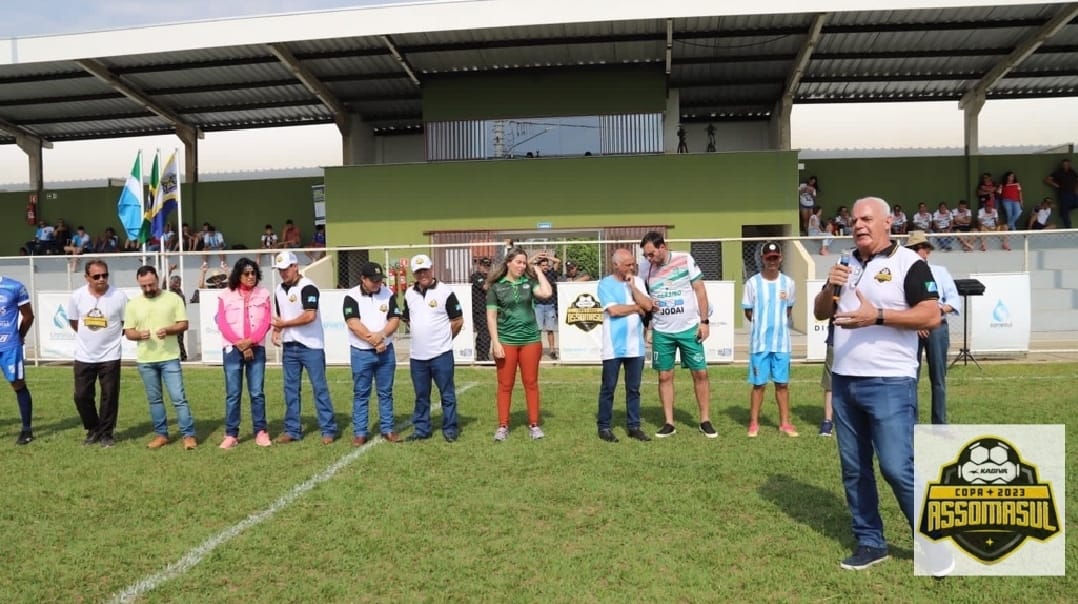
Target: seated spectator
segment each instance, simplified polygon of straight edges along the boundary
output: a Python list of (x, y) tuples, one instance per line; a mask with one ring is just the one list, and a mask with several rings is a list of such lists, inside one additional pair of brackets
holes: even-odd
[[(953, 217), (952, 213), (945, 202), (940, 202), (938, 209), (932, 216), (932, 228), (935, 233), (949, 233), (953, 232), (952, 223), (953, 225)], [(949, 237), (938, 239), (939, 247), (944, 251), (951, 251), (953, 243), (953, 239)]]
[[(817, 237), (826, 234), (820, 224), (822, 213), (822, 207), (818, 206), (813, 206), (807, 225), (807, 232), (809, 236)], [(829, 246), (833, 240), (828, 238), (822, 240), (819, 255), (827, 255), (829, 252)], [(826, 232), (829, 234), (830, 230)]]
[(119, 251), (119, 244), (118, 237), (115, 231), (112, 227), (107, 227), (104, 231), (102, 235), (97, 238), (94, 243), (94, 251), (98, 253), (114, 253)]
[(55, 239), (55, 229), (42, 218), (38, 223), (33, 240), (27, 242), (25, 247), (29, 255), (41, 255), (57, 253), (59, 248)]
[(199, 250), (201, 246), (201, 237), (199, 233), (194, 233), (188, 223), (182, 223), (181, 234), (183, 242), (183, 251)]
[(851, 228), (852, 220), (847, 206), (839, 206), (837, 214), (832, 221), (837, 229), (837, 234), (844, 236), (849, 236), (851, 233)]
[[(315, 231), (311, 241), (308, 247), (315, 248), (319, 248), (324, 249), (326, 246), (326, 240), (325, 227), (323, 224), (315, 225)], [(326, 255), (324, 251), (313, 251), (308, 253), (312, 262), (316, 261), (322, 258)]]
[(923, 202), (918, 204), (918, 212), (914, 214), (910, 221), (914, 230), (922, 230), (927, 234), (933, 232), (932, 227), (933, 215), (927, 208), (927, 204)]
[(128, 252), (139, 251), (141, 247), (137, 239), (125, 239), (123, 250)]
[[(960, 200), (956, 209), (952, 212), (953, 224), (953, 231), (961, 233), (968, 233), (972, 230), (973, 222), (973, 216), (966, 200)], [(964, 251), (972, 251), (973, 247), (969, 237), (958, 236), (958, 240)]]
[(165, 225), (165, 230), (160, 238), (159, 245), (161, 250), (166, 251), (176, 251), (178, 244), (178, 242), (174, 227), (170, 222)]
[(1031, 214), (1028, 226), (1028, 230), (1038, 230), (1051, 229), (1056, 228), (1054, 224), (1048, 223), (1052, 212), (1053, 200), (1049, 197), (1045, 197), (1039, 206), (1037, 206)]
[[(218, 232), (215, 226), (206, 223), (202, 238), (202, 249), (205, 251), (222, 251), (226, 249), (225, 240), (222, 233)], [(224, 253), (219, 255), (222, 270), (230, 270)], [(208, 266), (209, 255), (203, 255), (203, 267)]]
[[(278, 248), (278, 237), (274, 231), (271, 224), (266, 224), (263, 233), (260, 237), (260, 248), (266, 250)], [(263, 257), (268, 258), (271, 262), (274, 255), (273, 253), (259, 254), (259, 262), (262, 262)]]
[(69, 267), (71, 271), (77, 271), (79, 267), (79, 261), (77, 256), (93, 251), (93, 247), (91, 238), (82, 225), (77, 227), (75, 234), (70, 238), (70, 243), (63, 248), (66, 253), (73, 256), (69, 263)]
[[(980, 226), (979, 230), (982, 232), (991, 231), (1007, 231), (1007, 226), (1001, 222), (993, 199), (987, 199), (983, 207), (978, 212), (978, 222)], [(1001, 238), (1002, 244), (1002, 248), (1009, 251), (1011, 249), (1009, 245), (1008, 237), (1004, 234)], [(980, 241), (980, 247), (981, 251), (986, 251), (985, 239), (982, 237)]]
[(279, 247), (282, 248), (297, 248), (301, 247), (302, 243), (300, 231), (294, 224), (292, 220), (288, 219), (283, 227)]
[(71, 238), (71, 234), (70, 230), (63, 219), (58, 219), (57, 224), (54, 230), (54, 238), (59, 249), (62, 249), (63, 247), (68, 245)]
[(907, 231), (907, 216), (902, 210), (901, 205), (895, 204), (893, 207), (893, 211), (891, 233), (895, 235), (905, 235)]

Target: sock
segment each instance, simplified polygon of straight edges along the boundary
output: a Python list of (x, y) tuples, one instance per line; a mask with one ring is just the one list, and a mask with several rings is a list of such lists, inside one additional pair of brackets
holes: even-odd
[(16, 395), (21, 418), (23, 431), (32, 431), (32, 398), (28, 387), (24, 387), (23, 389), (16, 391)]

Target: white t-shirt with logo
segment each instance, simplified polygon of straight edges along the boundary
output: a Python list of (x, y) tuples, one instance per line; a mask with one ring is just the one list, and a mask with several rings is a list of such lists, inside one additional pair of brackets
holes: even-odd
[(702, 278), (702, 274), (694, 259), (690, 254), (670, 251), (666, 264), (659, 266), (648, 263), (643, 269), (649, 295), (655, 303), (652, 321), (653, 330), (667, 333), (679, 333), (697, 326), (700, 321), (700, 314), (693, 283)]
[(92, 294), (88, 284), (73, 291), (65, 309), (68, 320), (78, 320), (78, 325), (75, 343), (74, 361), (88, 363), (96, 363), (119, 360), (121, 355), (123, 319), (128, 298), (124, 292), (118, 288), (110, 286), (103, 296), (98, 297)]

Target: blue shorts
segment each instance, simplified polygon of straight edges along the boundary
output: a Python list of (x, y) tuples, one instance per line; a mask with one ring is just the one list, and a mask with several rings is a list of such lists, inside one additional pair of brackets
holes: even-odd
[(24, 379), (24, 366), (23, 349), (21, 345), (5, 350), (0, 350), (0, 364), (5, 378), (9, 383)]
[(557, 307), (553, 304), (535, 304), (534, 306), (537, 324), (540, 331), (549, 332), (557, 331), (558, 327), (557, 316)]
[(751, 353), (750, 358), (748, 381), (754, 386), (764, 386), (771, 380), (777, 384), (789, 384), (791, 353), (767, 352)]

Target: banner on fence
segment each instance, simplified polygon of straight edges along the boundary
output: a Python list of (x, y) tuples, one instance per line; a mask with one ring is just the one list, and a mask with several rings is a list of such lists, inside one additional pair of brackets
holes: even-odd
[(968, 311), (970, 348), (972, 352), (1025, 352), (1029, 350), (1031, 334), (1031, 286), (1029, 273), (1000, 273), (996, 274), (971, 274), (970, 278), (979, 280), (985, 287), (984, 295), (968, 297)]
[(456, 296), (463, 312), (464, 322), (460, 332), (453, 341), (454, 360), (456, 364), (469, 364), (475, 360), (475, 342), (472, 315), (472, 291), (470, 282), (462, 284), (448, 284)]
[[(71, 296), (71, 292), (42, 291), (36, 294), (35, 311), (37, 318), (35, 322), (40, 359), (70, 361), (74, 359), (76, 332), (71, 329), (66, 311), (67, 304)], [(122, 360), (135, 360), (137, 343), (122, 337)], [(130, 299), (142, 295), (138, 288), (120, 288)]]
[[(566, 363), (600, 363), (601, 359), (603, 313), (598, 301), (597, 281), (585, 282), (567, 282), (558, 284), (558, 307), (559, 327), (558, 338), (559, 358)], [(734, 282), (705, 282), (709, 303), (710, 336), (704, 344), (708, 363), (732, 362), (733, 358), (734, 342)]]
[(827, 280), (806, 280), (804, 292), (798, 296), (809, 301), (806, 305), (807, 345), (806, 361), (826, 361), (826, 345), (827, 329), (829, 321), (816, 321), (814, 314), (814, 306), (813, 302)]

